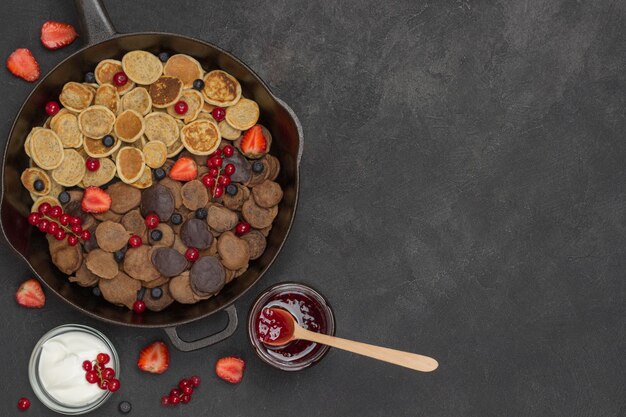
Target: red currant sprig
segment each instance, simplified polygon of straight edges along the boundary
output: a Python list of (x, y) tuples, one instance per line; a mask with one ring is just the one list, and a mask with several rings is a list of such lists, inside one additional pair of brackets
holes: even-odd
[(177, 387), (172, 389), (168, 395), (164, 395), (161, 399), (161, 403), (163, 406), (176, 405), (181, 403), (186, 404), (190, 402), (194, 389), (200, 385), (200, 378), (194, 375), (188, 379), (181, 379), (179, 382)]
[(110, 361), (110, 356), (105, 353), (99, 353), (94, 361), (85, 360), (82, 364), (82, 368), (86, 371), (85, 377), (88, 382), (92, 384), (96, 384), (103, 390), (107, 390), (111, 392), (114, 392), (118, 391), (121, 385), (119, 380), (115, 378), (115, 370), (112, 368), (104, 366)]
[(222, 156), (229, 157), (234, 154), (234, 149), (232, 145), (227, 145), (222, 149), (217, 149), (207, 160), (207, 165), (209, 168), (209, 172), (201, 178), (203, 183), (209, 190), (210, 194), (213, 198), (220, 198), (224, 194), (224, 190), (231, 182), (231, 176), (235, 173), (236, 169), (234, 165), (230, 163), (224, 164), (224, 160)]
[(60, 241), (67, 238), (68, 244), (74, 246), (79, 243), (79, 238), (85, 241), (89, 240), (91, 236), (90, 232), (86, 230), (82, 230), (82, 222), (80, 217), (75, 217), (63, 212), (61, 206), (52, 206), (48, 203), (43, 202), (38, 208), (38, 211), (30, 213), (28, 217), (29, 224), (38, 227), (40, 231), (51, 234), (55, 239)]

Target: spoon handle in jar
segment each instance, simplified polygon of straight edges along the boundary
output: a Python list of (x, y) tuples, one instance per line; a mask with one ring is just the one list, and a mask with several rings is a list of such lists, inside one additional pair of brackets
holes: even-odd
[(418, 371), (425, 372), (431, 372), (438, 368), (438, 362), (433, 358), (426, 356), (387, 348), (358, 342), (309, 331), (298, 326), (294, 328), (294, 339), (302, 339), (326, 345), (397, 365)]

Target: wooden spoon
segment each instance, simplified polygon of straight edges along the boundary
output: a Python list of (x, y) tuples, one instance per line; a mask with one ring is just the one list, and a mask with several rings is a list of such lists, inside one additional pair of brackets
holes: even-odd
[(273, 333), (271, 338), (263, 338), (262, 342), (270, 346), (282, 346), (294, 340), (300, 339), (330, 346), (411, 369), (423, 372), (431, 372), (438, 368), (438, 363), (435, 359), (421, 355), (372, 345), (348, 340), (324, 334), (308, 331), (297, 324), (294, 317), (286, 310), (279, 308), (268, 308), (267, 315), (271, 316), (275, 326), (275, 330), (279, 330), (279, 334)]

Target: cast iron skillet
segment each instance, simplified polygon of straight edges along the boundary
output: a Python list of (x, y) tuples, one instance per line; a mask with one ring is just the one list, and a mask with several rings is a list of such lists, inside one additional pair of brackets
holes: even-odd
[[(302, 128), (294, 112), (270, 91), (267, 85), (242, 61), (218, 47), (207, 42), (175, 34), (150, 32), (144, 33), (117, 34), (100, 0), (76, 0), (86, 47), (66, 58), (38, 83), (21, 108), (11, 130), (5, 149), (2, 174), (2, 197), (0, 211), (2, 232), (11, 246), (26, 261), (37, 276), (50, 290), (87, 315), (110, 323), (145, 328), (163, 328), (178, 349), (188, 351), (211, 345), (231, 336), (237, 326), (237, 316), (233, 303), (257, 282), (272, 264), (285, 242), (293, 220), (297, 203), (299, 183), (299, 168), (303, 147)], [(89, 289), (69, 283), (66, 276), (56, 269), (50, 259), (45, 236), (25, 221), (33, 201), (21, 184), (20, 174), (28, 165), (28, 159), (23, 150), (23, 143), (32, 126), (40, 125), (45, 121), (44, 103), (58, 95), (65, 82), (82, 80), (85, 72), (92, 71), (98, 62), (107, 58), (121, 59), (124, 53), (137, 48), (155, 53), (163, 51), (188, 54), (198, 59), (205, 68), (220, 68), (235, 76), (241, 83), (244, 95), (256, 101), (261, 109), (261, 122), (273, 133), (272, 153), (280, 160), (281, 170), (278, 180), (285, 193), (268, 240), (268, 246), (262, 257), (250, 264), (250, 269), (243, 275), (227, 285), (218, 296), (192, 305), (181, 305), (176, 303), (160, 313), (147, 312), (139, 316), (92, 295)], [(184, 341), (177, 335), (176, 326), (204, 318), (223, 309), (228, 313), (229, 322), (225, 329), (216, 334), (193, 341)]]

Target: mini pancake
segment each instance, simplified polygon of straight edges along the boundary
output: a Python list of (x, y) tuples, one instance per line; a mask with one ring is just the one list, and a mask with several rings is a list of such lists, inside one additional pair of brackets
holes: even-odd
[[(33, 127), (25, 139), (23, 147), (25, 152), (29, 158), (30, 158), (32, 158), (30, 148), (30, 142), (32, 135), (36, 130), (41, 129), (43, 128), (41, 127)], [(28, 162), (32, 164), (29, 166), (32, 166), (33, 161), (30, 159)]]
[(150, 259), (151, 247), (146, 245), (143, 245), (136, 248), (129, 248), (126, 252), (123, 264), (124, 271), (133, 278), (143, 281), (149, 282), (160, 278), (161, 275), (152, 264)]
[(145, 51), (139, 50), (135, 50), (125, 54), (122, 59), (122, 66), (123, 70), (131, 81), (141, 85), (148, 85), (157, 81), (163, 72), (163, 66), (159, 59), (155, 55)]
[(180, 236), (182, 241), (189, 247), (193, 247), (202, 250), (210, 247), (213, 239), (213, 237), (209, 230), (207, 223), (201, 219), (191, 218), (184, 222), (180, 230)]
[(69, 82), (64, 85), (61, 93), (59, 96), (60, 103), (66, 108), (75, 112), (80, 112), (91, 105), (95, 95), (95, 92), (93, 88), (77, 82)]
[(114, 85), (108, 84), (104, 84), (99, 86), (96, 92), (94, 99), (94, 105), (101, 105), (106, 107), (110, 109), (114, 114), (118, 114), (121, 109), (121, 102), (119, 94), (117, 90)]
[(171, 145), (167, 147), (167, 157), (169, 158), (174, 157), (180, 153), (184, 147), (182, 141), (178, 140)]
[(231, 126), (226, 120), (222, 120), (218, 125), (222, 138), (230, 140), (236, 140), (240, 138), (242, 134), (241, 130), (239, 130)]
[(113, 304), (124, 306), (132, 310), (133, 305), (137, 298), (137, 293), (141, 288), (141, 283), (127, 275), (126, 273), (120, 271), (113, 279), (99, 281), (99, 285), (103, 298)]
[(80, 184), (79, 185), (84, 188), (91, 186), (101, 186), (109, 182), (115, 177), (116, 173), (116, 165), (111, 159), (107, 158), (100, 158), (100, 168), (95, 171), (85, 171), (85, 173)]
[(104, 106), (98, 105), (100, 106), (92, 106), (87, 108), (80, 113), (78, 117), (79, 126), (82, 133), (89, 138), (100, 139), (112, 131), (115, 120), (115, 115), (111, 110)]
[(123, 110), (134, 110), (141, 114), (145, 116), (151, 111), (152, 107), (152, 101), (150, 96), (147, 90), (143, 87), (137, 87), (130, 91), (122, 97), (121, 101)]
[(202, 79), (204, 72), (199, 62), (195, 59), (188, 55), (182, 54), (177, 54), (171, 56), (165, 64), (163, 70), (164, 75), (176, 77), (182, 81), (185, 88), (192, 88), (194, 79)]
[(169, 290), (173, 298), (180, 303), (185, 304), (193, 304), (198, 301), (195, 296), (190, 284), (190, 278), (189, 271), (186, 271), (181, 274), (171, 279), (169, 283)]
[(59, 138), (53, 130), (41, 128), (33, 131), (29, 142), (30, 148), (30, 153), (33, 160), (40, 168), (47, 170), (55, 169), (60, 166), (63, 161), (63, 146)]
[(160, 274), (166, 277), (173, 277), (182, 273), (189, 265), (185, 257), (176, 250), (168, 247), (157, 247), (152, 250), (151, 257), (151, 261)]
[(145, 125), (143, 117), (141, 114), (134, 110), (126, 110), (117, 116), (114, 126), (114, 131), (117, 137), (122, 141), (132, 143), (139, 139), (143, 134), (145, 129)]
[[(51, 191), (51, 181), (48, 175), (45, 171), (38, 168), (28, 168), (22, 172), (21, 177), (21, 181), (24, 187), (32, 194), (37, 198), (49, 194)], [(43, 190), (39, 191), (35, 190), (34, 185), (34, 181), (40, 180), (43, 182), (44, 186)]]
[(217, 231), (215, 232), (221, 233), (232, 229), (236, 226), (239, 221), (238, 216), (236, 212), (232, 211), (227, 208), (217, 204), (212, 204), (208, 209), (207, 222), (211, 229)]
[(52, 262), (59, 270), (65, 274), (70, 275), (79, 269), (83, 262), (83, 257), (80, 245), (70, 246), (64, 241), (58, 241), (48, 234), (47, 237)]
[(118, 265), (114, 258), (112, 253), (99, 249), (94, 249), (87, 255), (86, 266), (90, 271), (101, 278), (108, 279), (113, 279), (118, 274), (119, 270)]
[(108, 210), (102, 213), (96, 213), (92, 214), (94, 218), (100, 222), (110, 221), (118, 224), (122, 217), (122, 215), (114, 212), (110, 210)]
[(252, 195), (254, 199), (256, 204), (261, 207), (268, 208), (272, 207), (276, 205), (281, 201), (283, 196), (283, 192), (279, 184), (270, 180), (266, 180), (258, 185), (252, 188)]
[(81, 155), (74, 149), (66, 149), (62, 152), (64, 153), (63, 163), (58, 167), (52, 171), (52, 178), (59, 184), (68, 187), (77, 185), (83, 178), (86, 171), (85, 161)]
[(223, 198), (223, 202), (224, 206), (231, 210), (235, 210), (236, 211), (240, 210), (243, 204), (250, 196), (250, 189), (240, 184), (236, 184), (237, 188), (237, 193), (233, 196), (227, 193), (224, 193)]
[(263, 253), (266, 249), (267, 243), (266, 239), (260, 231), (254, 229), (240, 237), (244, 240), (248, 243), (249, 248), (250, 260), (255, 260), (259, 258)]
[(231, 177), (232, 182), (236, 182), (245, 183), (250, 179), (252, 172), (251, 165), (247, 158), (242, 155), (238, 150), (236, 150), (231, 157), (224, 158), (224, 164), (230, 163), (234, 165), (236, 169), (234, 174)]
[[(106, 59), (99, 62), (94, 71), (94, 73), (96, 80), (100, 85), (107, 84), (114, 85), (113, 78), (116, 73), (123, 71), (122, 64), (120, 61), (111, 59)], [(130, 79), (124, 86), (115, 86), (117, 91), (121, 96), (133, 89), (135, 85)]]
[(115, 152), (120, 148), (122, 142), (114, 135), (112, 135), (114, 139), (114, 144), (110, 147), (106, 147), (103, 143), (102, 139), (98, 139), (92, 138), (85, 136), (83, 142), (83, 149), (87, 155), (96, 158), (101, 158), (112, 155)]
[[(156, 288), (154, 287), (159, 287), (169, 282), (169, 278), (167, 277), (161, 276), (161, 277), (155, 280), (148, 282), (142, 282), (143, 287), (147, 289)], [(146, 298), (144, 295), (144, 299)]]
[(153, 185), (152, 174), (152, 170), (147, 166), (145, 166), (142, 175), (139, 179), (132, 183), (130, 185), (138, 189), (144, 189), (148, 188)]
[(150, 167), (155, 169), (160, 167), (164, 164), (167, 157), (167, 147), (164, 142), (156, 141), (151, 141), (144, 145), (143, 149), (146, 165)]
[(145, 160), (142, 151), (133, 147), (125, 147), (120, 149), (117, 155), (116, 160), (117, 174), (122, 181), (129, 184), (138, 180), (142, 175), (145, 168)]
[(181, 115), (176, 112), (173, 105), (167, 107), (167, 113), (176, 119), (180, 119), (184, 121), (184, 123), (189, 123), (197, 118), (198, 114), (200, 113), (203, 102), (203, 98), (200, 92), (196, 90), (192, 89), (188, 89), (183, 91), (179, 100), (185, 101), (188, 106), (187, 112)]
[(259, 118), (260, 112), (258, 104), (254, 101), (246, 98), (241, 98), (236, 104), (230, 107), (226, 108), (225, 120), (229, 123), (228, 124), (236, 129), (242, 130), (246, 130), (255, 125)]
[(154, 213), (158, 215), (161, 222), (167, 222), (174, 211), (174, 198), (170, 190), (164, 186), (159, 184), (156, 184), (142, 192), (140, 208), (141, 213), (144, 217), (151, 213)]
[(178, 78), (166, 76), (162, 76), (151, 85), (150, 84), (148, 91), (151, 98), (153, 107), (158, 108), (165, 108), (177, 102), (180, 98), (182, 94), (183, 86), (182, 82)]
[(205, 101), (210, 104), (223, 107), (231, 106), (237, 103), (241, 97), (241, 86), (237, 79), (224, 71), (220, 70), (215, 70), (206, 74), (204, 78), (205, 85), (202, 91)]
[(247, 242), (235, 236), (232, 232), (228, 231), (223, 233), (219, 238), (217, 244), (217, 249), (223, 265), (228, 269), (237, 270), (244, 267), (247, 267), (249, 258), (249, 247)]
[(267, 154), (266, 157), (268, 161), (270, 169), (269, 168), (267, 179), (274, 181), (277, 178), (280, 171), (280, 164), (279, 160), (275, 156)]
[(174, 200), (174, 207), (179, 208), (183, 203), (181, 192), (182, 192), (182, 185), (181, 183), (170, 178), (166, 176), (166, 177), (160, 180), (159, 184), (169, 189), (171, 193)]
[(186, 183), (181, 187), (181, 195), (183, 204), (189, 209), (193, 211), (206, 206), (209, 200), (209, 197), (206, 186), (199, 180), (194, 180)]
[(111, 221), (104, 221), (98, 225), (95, 231), (96, 239), (99, 247), (106, 252), (114, 252), (123, 248), (127, 245), (130, 235), (123, 226), (119, 223)]
[(200, 296), (212, 295), (220, 291), (225, 284), (225, 273), (223, 265), (220, 262), (217, 257), (209, 256), (205, 256), (194, 262), (190, 270), (190, 284), (193, 291)]
[(242, 207), (241, 212), (245, 220), (253, 227), (257, 229), (263, 229), (272, 225), (274, 219), (278, 213), (278, 206), (274, 206), (270, 208), (259, 207), (255, 202), (253, 198), (250, 198), (245, 201)]
[(162, 236), (160, 240), (156, 241), (151, 236), (150, 232), (148, 232), (148, 242), (154, 247), (158, 246), (171, 247), (174, 243), (175, 238), (175, 234), (172, 228), (166, 223), (160, 223), (154, 230), (158, 230), (161, 232)]
[(127, 213), (122, 217), (121, 222), (125, 229), (132, 234), (135, 234), (139, 236), (143, 236), (146, 233), (147, 229), (144, 218), (141, 215), (139, 209), (135, 209)]
[(184, 126), (181, 130), (181, 140), (186, 149), (193, 154), (198, 155), (208, 155), (215, 151), (218, 148), (221, 141), (221, 136), (216, 124), (207, 120), (197, 120)]
[(75, 271), (75, 275), (68, 278), (69, 281), (77, 284), (83, 287), (91, 287), (97, 284), (99, 280), (98, 276), (89, 271), (85, 264), (84, 259), (82, 263), (77, 271)]
[(144, 133), (149, 141), (154, 141), (156, 140), (164, 143), (168, 147), (176, 142), (179, 138), (179, 127), (174, 118), (163, 112), (153, 112), (145, 116), (144, 120), (145, 124), (145, 128)]
[(57, 134), (64, 148), (78, 148), (82, 146), (83, 140), (83, 136), (79, 128), (77, 116), (76, 116), (70, 112), (66, 112), (57, 118), (58, 114), (55, 117), (55, 123), (51, 124), (52, 130)]
[(216, 106), (213, 105), (208, 103), (205, 101), (202, 108), (202, 112), (210, 115), (212, 111)]
[(118, 182), (107, 187), (107, 192), (112, 200), (110, 209), (119, 214), (124, 214), (138, 207), (141, 201), (141, 192), (135, 188), (122, 182)]
[(70, 114), (77, 115), (73, 112), (72, 112), (65, 108), (61, 108), (57, 113), (56, 115), (55, 115), (50, 119), (49, 126), (52, 130), (56, 130), (56, 124), (61, 117), (66, 114)]
[(161, 297), (157, 298), (153, 298), (151, 292), (147, 291), (144, 297), (144, 301), (147, 309), (156, 312), (162, 311), (170, 305), (175, 301), (172, 296), (169, 290), (169, 279), (159, 286), (162, 291)]

